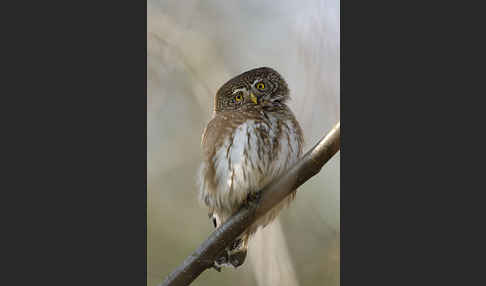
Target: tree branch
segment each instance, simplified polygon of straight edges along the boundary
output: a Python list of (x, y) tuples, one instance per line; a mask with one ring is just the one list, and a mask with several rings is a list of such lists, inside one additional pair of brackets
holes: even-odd
[(210, 235), (208, 239), (201, 244), (181, 265), (168, 275), (161, 286), (189, 285), (195, 279), (205, 270), (212, 267), (214, 260), (218, 258), (222, 253), (226, 246), (230, 245), (243, 231), (259, 218), (281, 201), (294, 190), (319, 172), (324, 164), (340, 149), (340, 122), (338, 122), (330, 132), (323, 138), (294, 165), (285, 174), (274, 180), (262, 190), (260, 198), (257, 203), (243, 207)]

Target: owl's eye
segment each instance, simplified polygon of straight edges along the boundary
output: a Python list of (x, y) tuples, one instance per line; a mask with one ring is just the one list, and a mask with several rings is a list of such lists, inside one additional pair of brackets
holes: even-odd
[(240, 102), (243, 98), (241, 94), (242, 93), (238, 93), (235, 97), (235, 100), (238, 102)]
[(256, 88), (259, 90), (264, 90), (265, 88), (265, 84), (263, 82), (259, 82), (258, 84), (257, 82)]

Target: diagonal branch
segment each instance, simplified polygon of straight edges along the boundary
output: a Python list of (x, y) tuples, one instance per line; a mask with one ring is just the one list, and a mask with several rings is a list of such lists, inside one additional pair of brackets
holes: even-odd
[(226, 246), (230, 245), (244, 230), (301, 185), (319, 172), (324, 164), (340, 149), (340, 122), (338, 122), (330, 132), (323, 138), (294, 165), (285, 174), (274, 180), (261, 191), (261, 196), (258, 202), (242, 208), (217, 229), (188, 257), (184, 261), (181, 265), (168, 275), (161, 286), (189, 285), (195, 279), (205, 270), (212, 267), (215, 259), (218, 258)]

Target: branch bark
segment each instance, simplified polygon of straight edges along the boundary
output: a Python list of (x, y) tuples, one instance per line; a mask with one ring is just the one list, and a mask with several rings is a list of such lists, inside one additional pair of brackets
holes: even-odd
[(261, 195), (258, 202), (242, 208), (211, 234), (208, 239), (201, 244), (191, 255), (186, 258), (182, 264), (166, 277), (161, 286), (171, 286), (188, 285), (207, 269), (212, 268), (214, 260), (220, 256), (225, 247), (232, 243), (244, 230), (301, 185), (319, 172), (324, 164), (340, 149), (340, 122), (338, 122), (330, 132), (324, 137), (293, 166), (284, 174), (274, 180), (261, 191)]

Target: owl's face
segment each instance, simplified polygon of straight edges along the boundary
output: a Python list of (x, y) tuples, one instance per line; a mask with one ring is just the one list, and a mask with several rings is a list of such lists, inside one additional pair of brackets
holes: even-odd
[(243, 73), (233, 78), (224, 84), (218, 91), (215, 100), (215, 111), (219, 111), (234, 110), (232, 111), (258, 109), (263, 110), (267, 108), (279, 106), (289, 98), (289, 92), (287, 84), (280, 74), (268, 67), (261, 67)]

